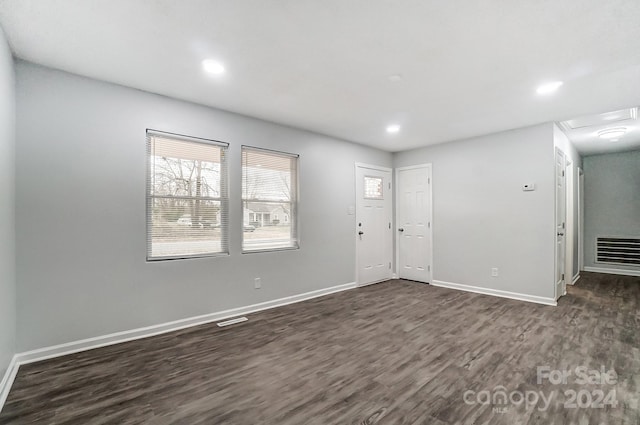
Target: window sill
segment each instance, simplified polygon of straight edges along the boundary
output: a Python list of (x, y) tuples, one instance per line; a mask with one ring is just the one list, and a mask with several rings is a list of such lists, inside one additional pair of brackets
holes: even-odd
[(248, 254), (259, 253), (270, 252), (285, 251), (298, 250), (301, 248), (298, 246), (290, 246), (288, 247), (264, 247), (252, 249), (244, 249), (242, 250), (242, 254)]
[(228, 257), (231, 255), (227, 252), (222, 253), (203, 254), (185, 255), (181, 256), (159, 257), (147, 257), (146, 260), (147, 263), (152, 263), (166, 261), (186, 260), (195, 259), (213, 258), (224, 257)]

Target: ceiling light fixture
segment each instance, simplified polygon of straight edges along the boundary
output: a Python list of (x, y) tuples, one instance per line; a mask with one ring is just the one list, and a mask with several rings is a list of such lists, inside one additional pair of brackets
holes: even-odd
[(614, 142), (617, 141), (626, 134), (627, 130), (625, 127), (618, 127), (614, 128), (609, 128), (602, 130), (598, 131), (598, 137)]
[(214, 75), (220, 75), (224, 73), (225, 69), (223, 65), (219, 62), (214, 60), (208, 59), (202, 62), (203, 69), (208, 73)]
[(537, 88), (537, 93), (541, 95), (545, 95), (553, 93), (561, 86), (563, 85), (563, 81), (557, 81), (553, 82), (545, 83)]
[(392, 134), (397, 133), (400, 131), (400, 127), (401, 126), (393, 124), (395, 125), (390, 125), (386, 127), (386, 132)]

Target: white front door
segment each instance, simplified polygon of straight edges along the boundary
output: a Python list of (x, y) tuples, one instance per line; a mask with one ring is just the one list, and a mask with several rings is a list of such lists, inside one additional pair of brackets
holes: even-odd
[(566, 242), (566, 222), (566, 195), (565, 174), (566, 162), (564, 153), (560, 150), (556, 149), (555, 165), (556, 183), (556, 281), (555, 298), (557, 299), (565, 294), (565, 264)]
[(391, 265), (392, 259), (392, 232), (391, 225), (392, 221), (391, 206), (392, 197), (391, 182), (391, 170), (380, 167), (356, 164), (356, 227), (357, 259), (357, 285), (364, 285), (390, 279), (392, 275)]
[(431, 223), (431, 164), (421, 166), (401, 168), (396, 171), (397, 187), (396, 200), (397, 204), (398, 260), (397, 268), (398, 272), (398, 277), (423, 282), (431, 282), (432, 236)]

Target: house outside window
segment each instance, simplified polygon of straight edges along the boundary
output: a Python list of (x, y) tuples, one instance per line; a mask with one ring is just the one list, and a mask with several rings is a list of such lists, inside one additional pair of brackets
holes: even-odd
[(299, 247), (297, 227), (298, 179), (298, 156), (296, 155), (242, 146), (242, 185), (243, 225), (243, 252), (286, 249), (294, 249)]
[(228, 209), (227, 168), (226, 160), (227, 144), (210, 140), (148, 130), (147, 135), (147, 260), (165, 260), (219, 255), (228, 253), (227, 213)]

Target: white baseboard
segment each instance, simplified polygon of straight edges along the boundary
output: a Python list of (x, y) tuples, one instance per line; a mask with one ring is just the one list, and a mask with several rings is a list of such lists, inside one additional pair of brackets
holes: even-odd
[(610, 274), (620, 275), (635, 276), (640, 276), (640, 271), (632, 270), (619, 269), (594, 267), (584, 267), (583, 270), (588, 272), (592, 272)]
[(571, 285), (575, 285), (576, 283), (580, 278), (580, 274), (577, 274), (573, 279), (571, 283)]
[(3, 377), (0, 383), (0, 412), (1, 412), (9, 393), (18, 371), (19, 367), (17, 356), (18, 355), (14, 355), (11, 360)]
[(49, 359), (79, 352), (153, 336), (186, 328), (223, 320), (241, 315), (245, 315), (307, 300), (343, 291), (357, 288), (356, 282), (344, 284), (278, 299), (242, 307), (207, 314), (151, 326), (94, 337), (20, 353), (14, 355), (5, 375), (0, 383), (0, 412), (3, 407), (19, 368), (21, 365)]
[(553, 306), (557, 306), (557, 302), (552, 298), (541, 297), (532, 295), (516, 293), (512, 292), (493, 289), (473, 286), (436, 280), (435, 279), (431, 281), (431, 285), (441, 287), (488, 295), (535, 303)]
[(30, 363), (111, 345), (149, 337), (186, 328), (228, 319), (241, 315), (245, 315), (306, 300), (356, 288), (356, 282), (349, 283), (260, 303), (183, 319), (156, 325), (109, 334), (38, 349), (17, 354), (17, 361), (19, 365)]

